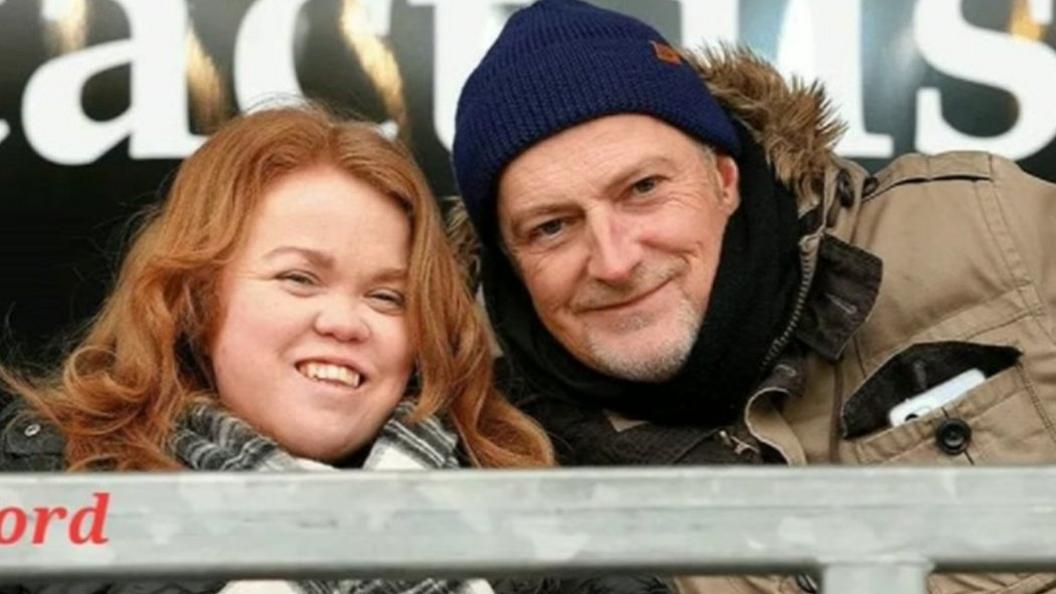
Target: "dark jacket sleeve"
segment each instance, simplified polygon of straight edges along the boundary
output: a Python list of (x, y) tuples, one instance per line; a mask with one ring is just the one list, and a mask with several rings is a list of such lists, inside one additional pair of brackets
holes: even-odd
[(37, 418), (22, 400), (5, 395), (6, 404), (0, 410), (0, 472), (51, 472), (65, 470), (65, 440), (56, 428)]

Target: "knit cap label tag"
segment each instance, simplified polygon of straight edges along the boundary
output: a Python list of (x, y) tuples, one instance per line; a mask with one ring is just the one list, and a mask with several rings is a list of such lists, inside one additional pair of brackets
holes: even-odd
[(664, 62), (676, 65), (682, 65), (682, 60), (678, 52), (668, 45), (654, 41), (650, 41), (655, 54), (658, 59)]

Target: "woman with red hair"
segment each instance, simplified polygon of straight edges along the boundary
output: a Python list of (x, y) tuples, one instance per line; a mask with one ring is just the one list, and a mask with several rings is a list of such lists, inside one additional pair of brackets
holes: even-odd
[[(111, 295), (79, 344), (52, 375), (28, 379), (4, 371), (8, 389), (17, 395), (0, 415), (5, 444), (21, 442), (19, 447), (0, 450), (0, 470), (224, 470), (416, 467), (531, 467), (551, 465), (554, 459), (546, 435), (493, 389), (492, 360), (485, 328), (445, 234), (434, 198), (408, 151), (367, 124), (342, 121), (315, 107), (267, 110), (230, 121), (182, 164), (165, 202), (147, 216), (123, 264)], [(275, 593), (297, 585), (312, 591), (351, 591), (362, 585), (394, 592), (421, 587), (421, 582), (273, 583)], [(438, 591), (489, 588), (485, 582), (432, 581)]]

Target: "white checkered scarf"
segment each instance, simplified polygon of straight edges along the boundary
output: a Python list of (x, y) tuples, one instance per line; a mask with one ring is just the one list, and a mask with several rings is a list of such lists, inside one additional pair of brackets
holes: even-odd
[[(240, 419), (215, 405), (198, 403), (189, 410), (172, 438), (173, 453), (189, 469), (203, 471), (228, 471), (249, 470), (272, 471), (308, 470), (336, 470), (324, 464), (294, 457), (280, 448), (274, 441), (262, 436)], [(451, 469), (459, 466), (456, 454), (457, 437), (436, 418), (429, 417), (411, 426), (402, 421), (414, 406), (413, 402), (406, 400), (400, 403), (393, 415), (380, 430), (364, 463), (363, 470), (378, 470)], [(242, 581), (230, 582), (221, 590), (222, 594), (494, 594), (487, 581), (476, 579), (464, 581), (432, 579), (414, 580), (372, 580)]]

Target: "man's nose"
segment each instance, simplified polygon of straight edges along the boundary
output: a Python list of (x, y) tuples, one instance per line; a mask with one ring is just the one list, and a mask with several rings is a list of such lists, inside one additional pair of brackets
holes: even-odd
[(636, 269), (642, 260), (643, 251), (635, 232), (625, 221), (611, 213), (591, 213), (597, 215), (589, 223), (591, 241), (588, 268), (588, 274), (594, 279), (608, 284), (619, 285), (632, 278)]
[(342, 342), (361, 341), (368, 339), (371, 335), (371, 330), (366, 316), (366, 304), (357, 299), (341, 295), (333, 295), (323, 300), (316, 314), (314, 327), (317, 332)]

